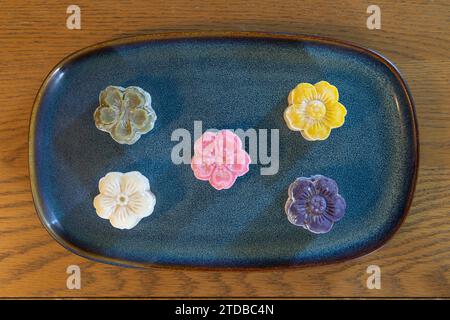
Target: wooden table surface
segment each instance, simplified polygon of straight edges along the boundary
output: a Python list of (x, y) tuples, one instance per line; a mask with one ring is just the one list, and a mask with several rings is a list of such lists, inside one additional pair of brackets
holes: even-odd
[[(352, 0), (330, 1), (190, 1), (76, 1), (1, 1), (0, 6), (0, 217), (0, 297), (210, 297), (308, 297), (379, 296), (410, 297), (415, 296), (450, 297), (450, 73), (449, 34), (450, 6), (449, 1), (356, 1)], [(92, 262), (68, 252), (52, 239), (38, 220), (31, 197), (28, 167), (28, 125), (34, 98), (43, 80), (54, 65), (67, 55), (83, 47), (114, 38), (147, 33), (184, 30), (224, 30), (305, 33), (329, 36), (351, 41), (378, 51), (394, 62), (405, 77), (415, 100), (420, 132), (420, 167), (418, 184), (410, 213), (397, 234), (381, 249), (367, 256), (348, 262), (325, 266), (284, 270), (235, 272), (152, 269), (146, 270), (128, 269)], [(369, 290), (366, 286), (366, 268), (373, 264), (381, 267), (381, 290)], [(69, 290), (66, 286), (66, 267), (77, 264), (81, 269), (81, 290)], [(81, 7), (81, 30), (66, 29), (67, 7), (70, 3)], [(370, 30), (366, 27), (367, 7), (376, 3), (381, 9), (381, 30)]]

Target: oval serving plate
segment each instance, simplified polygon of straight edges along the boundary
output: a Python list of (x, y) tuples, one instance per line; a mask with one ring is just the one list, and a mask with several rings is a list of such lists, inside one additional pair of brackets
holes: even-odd
[[(321, 264), (345, 260), (366, 254), (378, 248), (394, 234), (407, 214), (415, 187), (418, 163), (418, 135), (413, 103), (405, 82), (393, 65), (377, 53), (345, 42), (309, 36), (222, 32), (218, 33), (178, 33), (143, 36), (112, 41), (84, 49), (64, 59), (47, 77), (36, 98), (30, 126), (30, 173), (34, 200), (39, 217), (50, 234), (66, 248), (82, 256), (99, 261), (128, 266), (267, 267)], [(279, 169), (276, 175), (260, 175), (260, 164), (251, 165), (249, 173), (239, 179), (230, 190), (217, 191), (206, 182), (195, 179), (189, 165), (174, 165), (171, 160), (171, 150), (178, 142), (171, 141), (171, 133), (179, 127), (192, 132), (196, 120), (203, 122), (203, 129), (279, 129)], [(308, 142), (286, 127), (283, 117), (289, 91), (299, 82), (314, 83), (324, 79), (338, 87), (341, 101), (348, 109), (345, 126), (333, 131), (325, 142)], [(152, 95), (152, 105), (158, 116), (155, 128), (132, 146), (119, 145), (94, 126), (93, 113), (98, 103), (98, 93), (108, 85), (141, 87)], [(321, 174), (335, 179), (347, 203), (347, 214), (328, 234), (316, 235), (289, 223), (284, 212), (288, 186), (297, 177)], [(96, 215), (91, 201), (98, 192), (98, 180), (110, 171), (126, 172), (135, 170), (147, 176), (157, 200), (154, 212), (131, 230), (117, 230)]]

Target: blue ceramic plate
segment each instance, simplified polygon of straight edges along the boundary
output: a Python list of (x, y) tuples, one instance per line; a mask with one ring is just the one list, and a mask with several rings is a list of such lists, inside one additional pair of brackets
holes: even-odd
[[(394, 66), (384, 58), (374, 52), (340, 41), (309, 36), (296, 36), (247, 33), (177, 33), (122, 39), (84, 49), (65, 59), (48, 76), (38, 94), (32, 116), (30, 132), (30, 167), (33, 195), (39, 217), (52, 236), (65, 247), (78, 254), (99, 261), (131, 266), (264, 267), (309, 265), (341, 261), (371, 252), (387, 241), (399, 227), (409, 208), (415, 185), (418, 162), (418, 136), (413, 104), (405, 83)], [(280, 129), (280, 163), (277, 175), (260, 176), (261, 165), (251, 165), (249, 173), (239, 178), (230, 190), (217, 191), (206, 182), (195, 179), (189, 165), (176, 165), (171, 162), (171, 151), (176, 142), (171, 141), (171, 133), (178, 128), (185, 128), (192, 132), (195, 120), (201, 120), (204, 128)], [(299, 82), (314, 83), (325, 79), (339, 89), (341, 101), (348, 110), (345, 125), (333, 131), (325, 142), (308, 142), (286, 127), (283, 117), (289, 91)], [(152, 95), (152, 105), (158, 116), (155, 128), (132, 146), (120, 145), (95, 127), (93, 116), (100, 91), (110, 84), (124, 87), (140, 86)], [(347, 203), (347, 214), (328, 234), (316, 235), (289, 223), (284, 212), (288, 186), (298, 177), (321, 174), (335, 179)], [(126, 172), (135, 170), (147, 176), (157, 200), (153, 214), (128, 231), (113, 229), (109, 221), (98, 218), (91, 202), (98, 193), (98, 180), (110, 171)]]

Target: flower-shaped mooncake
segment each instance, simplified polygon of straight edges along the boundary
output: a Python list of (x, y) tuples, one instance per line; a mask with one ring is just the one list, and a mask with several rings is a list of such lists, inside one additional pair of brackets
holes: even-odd
[(139, 139), (141, 135), (146, 133), (153, 129), (157, 117), (151, 106), (151, 95), (139, 87), (132, 86), (125, 89), (117, 86), (109, 86), (99, 94), (99, 105), (95, 111), (94, 116), (95, 123), (98, 129), (109, 133), (114, 140), (121, 144), (133, 144)]
[(338, 194), (338, 187), (335, 181), (329, 178), (319, 175), (308, 178), (298, 178), (291, 184), (288, 191), (289, 197), (285, 206), (285, 211), (290, 222), (296, 226), (300, 226), (314, 233), (320, 234), (330, 231), (334, 223), (339, 220), (344, 216), (346, 208), (346, 203), (343, 197)]
[(131, 229), (137, 225), (141, 219), (148, 216), (153, 212), (156, 201), (154, 194), (150, 190), (149, 180), (139, 172), (135, 171), (126, 173), (114, 172), (109, 173), (99, 181), (99, 188), (100, 194), (95, 197), (93, 204), (96, 210), (97, 215), (104, 219), (109, 219), (113, 227), (120, 229)]
[(339, 101), (339, 94), (337, 88), (325, 81), (321, 81), (313, 85), (308, 83), (300, 83), (291, 91), (288, 97), (288, 102), (289, 106), (285, 109), (284, 118), (289, 128), (294, 131), (299, 131), (306, 140), (314, 141), (327, 139), (330, 135), (331, 129), (340, 127), (344, 124), (345, 118), (347, 112), (345, 107)]
[(191, 163), (191, 167), (197, 179), (207, 181), (217, 190), (228, 189), (232, 187), (238, 177), (246, 174), (249, 170), (249, 165), (251, 161), (249, 154), (243, 149), (241, 139), (235, 134), (228, 130), (223, 130), (218, 132), (206, 132), (194, 143), (194, 155)]

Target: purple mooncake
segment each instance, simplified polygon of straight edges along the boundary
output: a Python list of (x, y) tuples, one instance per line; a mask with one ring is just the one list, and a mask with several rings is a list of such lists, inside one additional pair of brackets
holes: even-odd
[(289, 197), (285, 206), (285, 211), (289, 221), (296, 226), (300, 226), (314, 233), (319, 234), (326, 233), (330, 231), (334, 223), (338, 221), (345, 215), (346, 205), (345, 199), (338, 193), (338, 188), (337, 184), (333, 179), (320, 175), (316, 175), (309, 178), (297, 178), (290, 186), (288, 191)]

